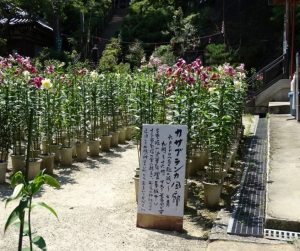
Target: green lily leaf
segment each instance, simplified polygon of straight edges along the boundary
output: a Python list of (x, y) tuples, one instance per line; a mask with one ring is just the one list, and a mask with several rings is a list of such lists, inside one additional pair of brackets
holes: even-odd
[(47, 250), (46, 244), (44, 238), (40, 236), (37, 236), (33, 238), (32, 242), (39, 248), (44, 251), (48, 251)]
[(10, 201), (17, 199), (21, 194), (22, 190), (24, 186), (24, 184), (20, 184), (16, 186), (14, 190), (12, 195), (6, 200), (5, 205), (5, 209), (7, 205)]
[(36, 206), (40, 206), (46, 208), (48, 210), (58, 219), (58, 216), (55, 210), (47, 204), (43, 202), (36, 202), (32, 204), (32, 208)]
[(19, 219), (20, 219), (20, 213), (22, 213), (27, 206), (28, 202), (27, 198), (26, 200), (21, 200), (18, 206), (12, 211), (7, 220), (5, 224), (4, 230), (4, 234), (5, 233), (8, 227), (13, 224)]
[(24, 177), (21, 171), (19, 171), (15, 173), (12, 178), (11, 183), (14, 187), (16, 184), (23, 183), (24, 179)]
[[(29, 224), (26, 222), (24, 222), (23, 232), (23, 236), (28, 236), (29, 232)], [(20, 222), (16, 222), (15, 224), (14, 222), (14, 226), (17, 226), (15, 227), (20, 228)]]
[(45, 183), (51, 186), (56, 188), (60, 188), (60, 184), (59, 183), (56, 179), (49, 175), (45, 174), (44, 175)]

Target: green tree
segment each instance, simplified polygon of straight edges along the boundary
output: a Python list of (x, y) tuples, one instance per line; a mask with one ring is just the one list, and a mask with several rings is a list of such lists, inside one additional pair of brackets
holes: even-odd
[(210, 44), (206, 46), (205, 55), (205, 63), (209, 65), (218, 65), (222, 64), (226, 62), (230, 63), (231, 62), (234, 60), (234, 52), (231, 51), (227, 49), (225, 44)]
[(157, 57), (162, 61), (160, 62), (164, 64), (173, 65), (176, 61), (176, 56), (174, 54), (172, 47), (169, 45), (162, 45), (158, 47), (157, 47), (154, 51), (152, 55), (155, 57)]
[(99, 67), (100, 71), (106, 72), (107, 71), (114, 71), (115, 68), (119, 61), (119, 59), (121, 55), (121, 48), (119, 40), (116, 38), (112, 38), (111, 40), (106, 46), (103, 52), (99, 62)]
[(144, 50), (140, 41), (136, 40), (133, 44), (129, 46), (128, 54), (126, 56), (126, 60), (130, 63), (131, 67), (131, 68), (135, 68), (140, 66), (142, 62), (143, 58), (145, 58), (145, 54)]

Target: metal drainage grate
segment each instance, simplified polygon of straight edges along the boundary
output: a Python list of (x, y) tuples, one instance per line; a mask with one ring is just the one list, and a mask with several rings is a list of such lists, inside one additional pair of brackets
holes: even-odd
[(270, 239), (283, 240), (287, 241), (296, 239), (300, 239), (300, 233), (298, 232), (285, 231), (281, 230), (269, 229), (264, 229), (264, 237)]

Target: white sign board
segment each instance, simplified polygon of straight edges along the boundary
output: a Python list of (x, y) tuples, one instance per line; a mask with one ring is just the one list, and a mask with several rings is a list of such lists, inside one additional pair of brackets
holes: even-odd
[(183, 216), (184, 204), (184, 197), (186, 158), (187, 132), (187, 126), (179, 125), (143, 125), (141, 146), (140, 169), (139, 193), (138, 202), (138, 213), (141, 214), (163, 215), (170, 216)]

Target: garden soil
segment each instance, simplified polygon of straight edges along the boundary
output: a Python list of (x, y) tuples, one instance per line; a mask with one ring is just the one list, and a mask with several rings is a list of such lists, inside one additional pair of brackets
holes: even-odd
[[(135, 200), (135, 195), (133, 178), (134, 172), (138, 165), (137, 149), (132, 143), (118, 147), (108, 153), (101, 153), (100, 157), (90, 158), (84, 163), (75, 162), (70, 168), (59, 168), (55, 169), (55, 175), (61, 184), (61, 189), (57, 190), (46, 186), (35, 199), (35, 201), (43, 201), (54, 207), (59, 217), (58, 221), (53, 215), (43, 208), (34, 208), (32, 220), (33, 229), (46, 240), (47, 246), (49, 251), (118, 250), (205, 250), (207, 233), (201, 226), (197, 217), (185, 216), (183, 233), (167, 231), (152, 230), (137, 228), (136, 223), (137, 206)], [(17, 228), (13, 226), (3, 235), (5, 221), (16, 204), (12, 202), (5, 210), (4, 201), (0, 201), (0, 251), (17, 250), (18, 237)], [(8, 184), (0, 186), (0, 198), (10, 195), (12, 191)]]

